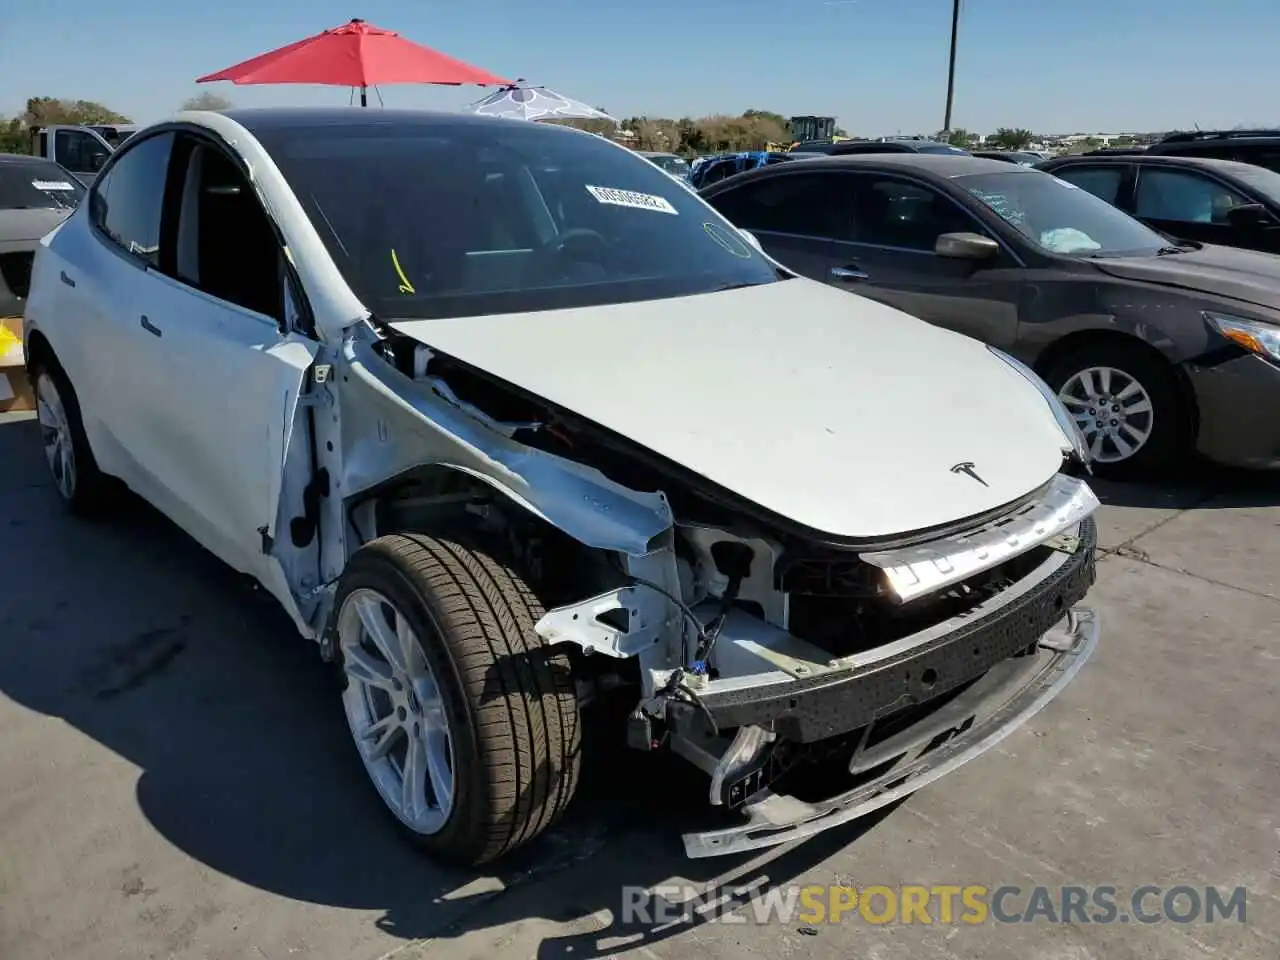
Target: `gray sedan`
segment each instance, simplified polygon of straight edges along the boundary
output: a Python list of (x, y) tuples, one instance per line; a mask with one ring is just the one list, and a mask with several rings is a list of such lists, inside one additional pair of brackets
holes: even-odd
[(904, 154), (829, 158), (760, 169), (711, 185), (701, 195), (732, 221), (755, 235), (769, 254), (796, 272), (883, 302), (1006, 350), (1028, 364), (1044, 378), (1073, 412), (1102, 474), (1118, 476), (1164, 471), (1195, 451), (1218, 463), (1280, 470), (1280, 417), (1246, 417), (1242, 412), (1280, 409), (1280, 256), (1169, 239), (1073, 184), (1032, 169), (980, 158)]

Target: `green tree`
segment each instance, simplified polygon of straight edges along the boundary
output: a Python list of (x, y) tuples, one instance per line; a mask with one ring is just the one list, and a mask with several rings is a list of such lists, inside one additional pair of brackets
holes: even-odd
[(625, 141), (638, 149), (676, 152), (689, 156), (714, 152), (756, 149), (763, 149), (768, 143), (785, 144), (792, 142), (788, 121), (780, 114), (768, 110), (750, 109), (738, 115), (715, 115), (698, 118), (685, 117), (678, 119), (648, 116), (633, 116), (622, 119), (621, 129), (608, 121), (588, 120), (548, 121), (572, 126), (615, 139), (623, 130), (633, 135)]
[(609, 137), (613, 137), (618, 131), (618, 126), (612, 121), (597, 119), (570, 118), (566, 119), (541, 121), (576, 128), (591, 133)]
[(940, 131), (937, 138), (956, 147), (967, 148), (975, 146), (978, 142), (978, 135), (962, 128), (956, 128), (949, 131)]
[(692, 155), (704, 153), (710, 149), (706, 139), (704, 131), (698, 121), (685, 117), (676, 122), (677, 132), (680, 138), (682, 152)]
[(22, 118), (16, 117), (6, 120), (0, 118), (0, 153), (9, 153), (26, 154), (30, 152), (30, 137)]
[(34, 97), (28, 99), (25, 112), (9, 119), (0, 117), (0, 153), (13, 153), (26, 154), (31, 152), (31, 139), (29, 127), (59, 124), (75, 125), (105, 123), (129, 123), (129, 118), (97, 102), (84, 100), (70, 100), (48, 97)]
[(204, 91), (197, 95), (189, 98), (182, 103), (180, 109), (187, 110), (221, 111), (229, 109), (233, 106), (232, 102), (227, 98), (211, 91)]
[(1014, 128), (1000, 127), (986, 142), (999, 149), (1012, 150), (1022, 150), (1029, 146), (1034, 139), (1032, 131), (1022, 128)]
[(1088, 152), (1100, 148), (1103, 142), (1099, 139), (1091, 136), (1070, 145), (1065, 152), (1069, 155)]
[(57, 124), (79, 125), (94, 124), (130, 123), (129, 118), (97, 102), (84, 100), (69, 100), (47, 97), (34, 97), (28, 99), (26, 112), (22, 119), (28, 124), (42, 126)]

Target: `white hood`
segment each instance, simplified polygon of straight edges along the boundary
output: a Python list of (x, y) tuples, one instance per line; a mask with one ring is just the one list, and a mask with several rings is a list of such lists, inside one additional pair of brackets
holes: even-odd
[(765, 509), (812, 529), (843, 538), (877, 538), (947, 524), (1000, 506), (1033, 491), (1055, 475), (1070, 444), (1034, 385), (975, 340), (934, 327), (873, 301), (800, 278), (777, 283), (684, 298), (558, 311), (393, 323), (395, 330), (617, 432)]

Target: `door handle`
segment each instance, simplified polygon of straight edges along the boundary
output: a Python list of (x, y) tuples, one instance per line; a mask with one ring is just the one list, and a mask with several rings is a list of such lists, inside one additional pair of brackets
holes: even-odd
[(162, 330), (151, 322), (145, 314), (140, 317), (140, 325), (148, 332), (158, 337), (162, 336)]
[(831, 268), (830, 275), (832, 279), (843, 282), (858, 282), (865, 281), (870, 279), (870, 275), (859, 268), (850, 266), (840, 266)]
[(75, 280), (70, 277), (65, 271), (61, 271), (60, 275), (60, 279), (62, 283), (70, 287), (74, 288), (76, 284)]

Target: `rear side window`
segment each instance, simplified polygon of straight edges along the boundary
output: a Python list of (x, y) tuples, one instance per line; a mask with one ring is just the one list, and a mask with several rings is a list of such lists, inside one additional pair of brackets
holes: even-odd
[(841, 219), (836, 209), (843, 193), (837, 187), (837, 174), (807, 173), (773, 177), (762, 181), (751, 182), (709, 198), (708, 202), (738, 227), (754, 231), (772, 232), (827, 239), (848, 239), (839, 227)]
[(1116, 204), (1125, 169), (1120, 166), (1103, 166), (1087, 167), (1082, 166), (1070, 168), (1053, 173), (1059, 178), (1075, 185), (1109, 203)]
[(168, 168), (173, 142), (173, 133), (162, 133), (138, 142), (119, 155), (106, 174), (95, 182), (91, 196), (91, 216), (95, 225), (113, 242), (130, 254), (150, 265), (158, 266), (161, 213)]

